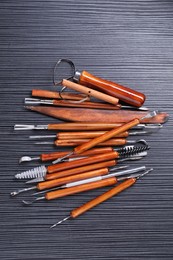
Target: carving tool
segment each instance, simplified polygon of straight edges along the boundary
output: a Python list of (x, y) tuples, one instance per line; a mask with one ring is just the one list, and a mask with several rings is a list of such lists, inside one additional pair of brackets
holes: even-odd
[[(19, 164), (23, 162), (26, 162), (36, 160), (41, 160), (42, 162), (47, 161), (56, 160), (54, 159), (60, 158), (65, 155), (72, 151), (61, 151), (59, 152), (45, 153), (40, 155), (40, 156), (33, 157), (29, 156), (22, 156), (19, 160)], [(103, 147), (99, 148), (94, 148), (87, 151), (79, 155), (83, 157), (92, 155), (97, 154), (105, 153), (114, 151), (112, 147)], [(72, 155), (72, 156), (68, 158), (72, 158), (76, 156), (74, 155)]]
[[(29, 205), (39, 200), (44, 200), (42, 199), (50, 200), (78, 193), (95, 189), (116, 184), (119, 180), (119, 179), (115, 177), (118, 174), (118, 176), (125, 175), (133, 173), (137, 173), (141, 171), (143, 171), (147, 168), (144, 166), (136, 168), (122, 171), (118, 172), (120, 173), (114, 173), (107, 175), (105, 175), (89, 179), (87, 179), (85, 183), (81, 184), (81, 181), (77, 186), (73, 186), (71, 183), (72, 186), (64, 189), (55, 190), (55, 191), (48, 192), (42, 197), (38, 197), (35, 199), (31, 201), (27, 201), (23, 200), (24, 204)], [(125, 177), (123, 178), (127, 178), (129, 177)]]
[[(109, 130), (113, 128), (121, 126), (124, 123), (91, 123), (87, 122), (89, 123), (60, 123), (56, 124), (40, 125), (29, 125), (15, 124), (14, 126), (14, 130), (68, 130), (72, 131), (83, 130)], [(132, 128), (133, 129), (157, 129), (155, 130), (162, 128), (162, 125), (160, 124), (138, 124), (138, 125)]]
[[(72, 76), (69, 78), (72, 78), (77, 82), (82, 85), (93, 88), (115, 97), (133, 106), (139, 107), (143, 104), (145, 100), (145, 96), (144, 94), (131, 89), (120, 85), (116, 83), (99, 78), (91, 74), (86, 71), (84, 71), (81, 73), (77, 71), (75, 71), (75, 67), (72, 61), (65, 59), (60, 59), (56, 64), (54, 71), (54, 84), (57, 85), (57, 83), (55, 79), (55, 77), (57, 74), (57, 68), (60, 68), (64, 62), (65, 63), (70, 65), (72, 70), (73, 70)], [(58, 85), (60, 81), (61, 82), (62, 82), (62, 78), (61, 80), (58, 80)]]
[[(47, 141), (35, 142), (35, 144), (40, 145), (51, 144), (60, 147), (64, 147), (77, 146), (83, 144), (85, 144), (94, 139), (66, 139), (68, 140), (63, 140)], [(103, 142), (98, 143), (96, 146), (122, 146), (128, 144), (134, 144), (138, 141), (134, 140), (126, 140), (126, 138), (112, 138), (108, 140)]]
[(57, 189), (53, 187), (58, 187), (58, 189), (63, 188), (66, 188), (79, 185), (80, 184), (87, 182), (91, 182), (86, 180), (88, 179), (89, 180), (94, 178), (95, 177), (105, 175), (109, 173), (110, 172), (118, 171), (118, 170), (123, 168), (127, 168), (127, 166), (122, 166), (120, 167), (115, 167), (112, 169), (110, 169), (107, 167), (102, 168), (91, 171), (85, 172), (81, 174), (78, 174), (70, 176), (59, 178), (54, 180), (46, 181), (41, 182), (34, 186), (28, 188), (24, 188), (10, 193), (11, 196), (15, 196), (21, 193), (35, 189), (42, 191), (45, 190), (52, 188)]
[(158, 112), (157, 115), (156, 115), (151, 118), (144, 118), (144, 116), (148, 114), (147, 113), (146, 111), (130, 110), (125, 109), (115, 110), (93, 109), (83, 108), (67, 108), (63, 107), (43, 106), (26, 106), (25, 108), (29, 110), (33, 111), (56, 118), (66, 121), (81, 122), (90, 122), (97, 123), (95, 122), (104, 123), (126, 123), (136, 118), (140, 118), (140, 123), (156, 123), (156, 124), (160, 123), (164, 123), (168, 118), (168, 114), (163, 112)]
[(110, 139), (123, 132), (128, 130), (136, 125), (138, 125), (143, 119), (155, 117), (154, 116), (158, 114), (156, 113), (158, 112), (154, 111), (147, 114), (143, 117), (140, 119), (137, 118), (117, 128), (113, 128), (112, 130), (108, 131), (102, 135), (101, 135), (98, 137), (94, 138), (89, 141), (82, 144), (74, 148), (72, 152), (67, 155), (63, 157), (58, 159), (56, 162), (58, 162), (66, 158), (70, 155), (75, 154), (79, 154), (93, 147)]
[(33, 89), (32, 92), (32, 96), (35, 97), (39, 97), (53, 99), (61, 99), (70, 100), (74, 100), (81, 101), (79, 100), (86, 98), (84, 99), (89, 100), (91, 99), (87, 96), (82, 94), (78, 94), (69, 92), (64, 92), (60, 94), (56, 91), (57, 92), (52, 91), (36, 89)]
[[(71, 211), (69, 216), (68, 216), (51, 226), (50, 228), (53, 228), (69, 219), (73, 219), (79, 216), (89, 210), (103, 202), (118, 194), (124, 190), (135, 184), (137, 180), (147, 174), (154, 169), (152, 168), (150, 168), (150, 169), (144, 172), (144, 173), (137, 176), (134, 174), (127, 177), (126, 177), (127, 180), (124, 181), (115, 187), (110, 189), (110, 190), (93, 199), (79, 207)], [(119, 178), (119, 180), (123, 180), (126, 179), (123, 177), (121, 178)]]
[[(64, 163), (51, 165), (46, 167), (45, 165), (40, 166), (23, 172), (15, 175), (15, 178), (20, 179), (25, 178), (44, 177), (46, 179), (62, 177), (79, 173), (89, 170), (97, 169), (105, 166), (99, 165), (97, 164), (99, 163), (109, 161), (113, 163), (114, 164), (109, 165), (105, 165), (108, 166), (112, 166), (116, 164), (117, 163), (115, 160), (111, 161), (112, 159), (119, 158), (119, 159), (124, 158), (130, 157), (133, 155), (138, 154), (144, 151), (146, 151), (150, 148), (147, 143), (143, 140), (139, 140), (138, 144), (139, 143), (142, 143), (143, 145), (138, 147), (130, 146), (120, 149), (116, 152), (113, 148), (113, 151), (105, 154), (100, 154), (93, 156), (84, 159), (76, 160), (76, 163), (72, 162), (69, 164), (66, 163), (64, 166)], [(60, 167), (61, 169), (61, 174), (59, 171)], [(50, 174), (50, 172), (52, 173), (54, 172), (54, 175)], [(77, 169), (73, 169), (71, 168), (76, 168), (77, 166)], [(56, 176), (55, 172), (58, 172)]]
[[(29, 139), (38, 139), (57, 138), (59, 140), (78, 139), (81, 139), (94, 138), (99, 136), (107, 132), (105, 131), (85, 131), (81, 132), (82, 131), (78, 132), (60, 132), (54, 135), (45, 135), (29, 136)], [(116, 134), (116, 138), (125, 138), (129, 136), (140, 135), (148, 134), (151, 132), (147, 131), (136, 131), (130, 132), (126, 131), (126, 132), (121, 133), (117, 135)]]
[(138, 108), (130, 106), (124, 106), (120, 104), (115, 105), (111, 105), (106, 103), (96, 102), (83, 101), (79, 102), (67, 100), (60, 100), (52, 99), (54, 100), (43, 99), (29, 98), (25, 98), (25, 104), (44, 104), (56, 106), (71, 107), (91, 108), (102, 109), (114, 110), (123, 109), (136, 109), (144, 111), (147, 111), (148, 109), (148, 108), (143, 106), (143, 107)]

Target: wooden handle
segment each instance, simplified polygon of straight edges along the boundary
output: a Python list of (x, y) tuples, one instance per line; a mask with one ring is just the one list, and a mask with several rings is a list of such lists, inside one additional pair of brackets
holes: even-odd
[(82, 130), (109, 130), (115, 127), (118, 127), (122, 125), (122, 123), (59, 123), (57, 124), (48, 124), (48, 130), (69, 130), (73, 131)]
[(77, 154), (81, 154), (80, 153), (85, 151), (95, 146), (100, 143), (105, 141), (111, 138), (116, 136), (116, 135), (121, 133), (140, 123), (140, 121), (139, 119), (135, 119), (117, 128), (115, 128), (98, 137), (95, 138), (90, 141), (79, 146), (74, 148), (74, 152)]
[(51, 180), (63, 177), (70, 176), (77, 174), (78, 174), (102, 168), (114, 166), (118, 163), (117, 162), (116, 160), (110, 160), (112, 161), (107, 161), (99, 163), (89, 165), (75, 168), (58, 172), (52, 173), (53, 174), (48, 174), (45, 176), (45, 180)]
[(123, 86), (116, 83), (99, 78), (91, 74), (86, 71), (82, 71), (81, 75), (79, 80), (80, 84), (96, 89), (114, 97), (116, 97), (124, 102), (125, 102), (133, 106), (139, 107), (143, 104), (145, 100), (145, 96), (144, 94)]
[[(61, 97), (59, 94), (59, 92), (48, 91), (46, 90), (33, 89), (32, 92), (32, 96), (35, 97), (40, 97), (57, 99), (61, 99), (64, 98), (62, 99), (73, 100), (80, 100), (86, 97), (86, 95), (80, 94), (75, 94), (68, 92), (61, 93)], [(87, 100), (91, 99), (88, 96)]]
[(108, 168), (102, 168), (100, 169), (99, 169), (82, 173), (81, 174), (77, 174), (70, 176), (60, 178), (52, 180), (42, 182), (37, 184), (37, 188), (38, 190), (42, 190), (50, 188), (59, 186), (65, 184), (81, 180), (83, 180), (98, 176), (100, 176), (108, 174), (109, 171)]
[(118, 152), (114, 151), (109, 153), (104, 154), (100, 154), (88, 157), (88, 158), (79, 159), (72, 161), (68, 162), (64, 162), (48, 166), (47, 168), (47, 172), (50, 173), (52, 173), (60, 171), (74, 168), (86, 165), (100, 162), (105, 161), (111, 160), (117, 158), (118, 158), (119, 154)]
[(78, 186), (67, 188), (62, 190), (58, 190), (46, 193), (45, 198), (48, 200), (50, 200), (66, 196), (74, 194), (91, 190), (103, 187), (108, 186), (114, 185), (117, 181), (118, 180), (114, 177), (109, 178), (91, 183), (89, 183)]
[[(84, 131), (82, 132), (60, 132), (57, 134), (57, 138), (60, 140), (73, 139), (84, 139), (93, 138), (97, 137), (106, 133), (106, 131)], [(122, 133), (121, 133), (117, 135), (116, 136), (116, 137), (121, 138), (128, 137), (129, 133), (127, 131)]]
[[(61, 120), (79, 122), (87, 122), (91, 123), (92, 122), (97, 123), (95, 122), (104, 123), (123, 123), (128, 122), (133, 119), (138, 118), (140, 119), (145, 116), (148, 112), (141, 111), (123, 110), (122, 109), (118, 110), (110, 110), (98, 109), (76, 108), (71, 108), (47, 106), (26, 106), (25, 108), (30, 109), (28, 110), (34, 111), (53, 117), (61, 119)], [(164, 112), (160, 112), (155, 116), (151, 118), (147, 118), (141, 121), (141, 123), (165, 123), (168, 119), (168, 114)]]
[[(54, 142), (56, 146), (66, 147), (66, 146), (70, 147), (71, 146), (77, 146), (83, 144), (85, 144), (94, 139), (70, 139), (68, 140), (57, 140)], [(126, 144), (127, 143), (126, 139), (122, 138), (115, 138), (108, 140), (104, 142), (98, 143), (97, 146), (121, 146)]]
[(92, 208), (105, 201), (121, 192), (126, 189), (133, 185), (136, 181), (136, 180), (134, 177), (123, 182), (117, 186), (106, 192), (92, 200), (73, 210), (71, 212), (70, 216), (73, 218), (75, 218), (84, 213)]
[[(42, 161), (46, 161), (53, 160), (60, 158), (70, 153), (72, 151), (66, 151), (64, 152), (56, 152), (45, 154), (41, 154), (40, 158)], [(104, 153), (108, 153), (113, 151), (113, 148), (111, 147), (100, 147), (102, 148), (97, 148), (91, 149), (85, 152), (80, 154), (82, 156), (88, 156), (98, 154)], [(76, 157), (76, 155), (73, 155), (68, 158)]]
[(72, 102), (64, 100), (53, 100), (53, 105), (58, 106), (69, 107), (73, 107), (90, 108), (102, 109), (111, 110), (117, 110), (121, 108), (121, 106), (117, 104), (118, 105), (112, 105), (104, 103), (94, 102), (87, 102), (89, 101), (79, 103), (77, 102)]
[(78, 91), (92, 97), (94, 97), (100, 100), (102, 100), (106, 102), (110, 103), (114, 105), (117, 105), (119, 101), (120, 100), (116, 98), (103, 93), (86, 87), (75, 83), (68, 80), (63, 79), (62, 81), (62, 85), (72, 89), (76, 91)]

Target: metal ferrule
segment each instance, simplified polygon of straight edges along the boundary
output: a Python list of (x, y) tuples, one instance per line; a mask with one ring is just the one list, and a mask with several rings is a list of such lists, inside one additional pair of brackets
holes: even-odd
[(80, 80), (81, 73), (79, 71), (75, 71), (75, 73), (73, 79), (74, 81), (78, 83)]

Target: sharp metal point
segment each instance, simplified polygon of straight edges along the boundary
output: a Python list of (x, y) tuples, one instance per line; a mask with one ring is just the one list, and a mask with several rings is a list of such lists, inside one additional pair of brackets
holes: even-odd
[(71, 216), (67, 216), (69, 217), (66, 217), (58, 222), (54, 224), (51, 226), (50, 225), (50, 229), (51, 229), (62, 223), (71, 218)]

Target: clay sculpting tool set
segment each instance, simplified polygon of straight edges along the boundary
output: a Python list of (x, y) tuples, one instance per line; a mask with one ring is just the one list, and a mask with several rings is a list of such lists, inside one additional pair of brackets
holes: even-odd
[[(146, 95), (128, 87), (125, 87), (114, 82), (97, 77), (85, 71), (80, 72), (76, 71), (74, 63), (67, 59), (61, 59), (55, 64), (53, 79), (55, 87), (55, 91), (35, 89), (32, 90), (32, 97), (26, 97), (24, 101), (27, 110), (45, 114), (45, 123), (40, 125), (35, 122), (31, 124), (16, 124), (13, 129), (21, 134), (23, 130), (33, 131), (28, 136), (28, 142), (35, 142), (35, 144), (41, 146), (54, 144), (53, 150), (49, 153), (41, 153), (35, 156), (29, 153), (19, 158), (19, 164), (28, 162), (32, 165), (32, 161), (38, 161), (38, 166), (22, 172), (15, 173), (15, 179), (25, 181), (25, 187), (11, 192), (11, 196), (15, 196), (22, 193), (37, 190), (29, 198), (22, 201), (26, 205), (30, 205), (41, 200), (52, 200), (83, 192), (87, 195), (88, 191), (109, 186), (116, 186), (106, 192), (71, 211), (69, 216), (50, 227), (54, 227), (69, 219), (73, 219), (131, 186), (139, 179), (153, 170), (152, 167), (141, 166), (137, 167), (125, 165), (125, 161), (134, 162), (147, 156), (150, 146), (143, 136), (154, 134), (163, 127), (169, 116), (166, 112), (156, 111), (150, 111), (148, 107), (143, 106), (146, 99)], [(55, 117), (55, 121), (52, 125), (46, 122), (48, 117)], [(42, 135), (38, 134), (38, 130), (45, 130), (46, 134)], [(61, 71), (65, 71), (67, 78), (61, 75)], [(66, 69), (62, 69), (63, 65), (71, 72), (66, 73)], [(53, 134), (49, 132), (53, 130), (58, 132)], [(32, 134), (36, 129), (37, 135)], [(58, 91), (59, 85), (62, 88)], [(57, 118), (62, 121), (56, 121)], [(133, 136), (133, 140), (129, 139)]]

